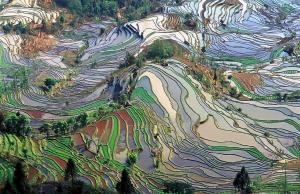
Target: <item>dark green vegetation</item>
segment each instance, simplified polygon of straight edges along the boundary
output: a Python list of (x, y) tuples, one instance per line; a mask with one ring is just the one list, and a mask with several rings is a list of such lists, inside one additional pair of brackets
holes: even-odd
[(138, 60), (142, 60), (140, 59), (136, 59), (135, 56), (130, 53), (127, 52), (126, 54), (124, 63), (120, 64), (119, 66), (120, 70), (121, 68), (125, 68), (133, 65), (137, 65), (138, 62), (142, 62)]
[(137, 57), (130, 53), (127, 53), (125, 58), (125, 62), (120, 65), (120, 68), (123, 68), (135, 65), (139, 68), (143, 66), (144, 66), (145, 59), (146, 60), (152, 60), (156, 62), (160, 62), (162, 65), (164, 62), (164, 60), (170, 58), (174, 56), (182, 56), (184, 51), (179, 45), (172, 41), (166, 40), (156, 40), (150, 45)]
[(18, 161), (15, 166), (15, 168), (13, 178), (12, 180), (7, 179), (7, 180), (3, 189), (1, 193), (6, 194), (28, 194), (32, 193), (31, 190), (31, 189), (27, 181), (23, 163), (22, 163), (19, 161)]
[(41, 87), (44, 92), (49, 92), (52, 88), (53, 87), (58, 83), (58, 81), (52, 78), (46, 78), (44, 81), (44, 85), (42, 86)]
[(60, 6), (67, 8), (73, 13), (79, 15), (88, 16), (86, 17), (105, 16), (116, 17), (117, 13), (119, 9), (125, 8), (124, 13), (124, 18), (129, 21), (142, 18), (148, 15), (157, 5), (156, 3), (160, 1), (152, 0), (55, 0), (55, 3)]
[(253, 191), (251, 191), (250, 182), (250, 178), (247, 171), (246, 171), (245, 167), (242, 167), (241, 171), (237, 173), (237, 174), (233, 182), (233, 186), (240, 192), (241, 191), (242, 193), (249, 194)]
[(57, 121), (50, 123), (45, 123), (39, 128), (40, 132), (45, 133), (48, 137), (52, 130), (56, 135), (61, 134), (65, 134), (68, 132), (73, 132), (88, 125), (88, 115), (87, 113), (83, 113), (79, 115), (74, 117), (72, 117), (70, 118), (65, 121)]
[[(4, 112), (0, 112), (0, 132), (3, 133), (13, 134), (17, 136), (23, 136), (23, 137), (31, 135), (32, 128), (30, 126), (30, 122), (31, 122), (30, 118), (17, 112), (17, 113)], [(85, 127), (88, 123), (88, 117), (87, 113), (82, 113), (77, 116), (73, 117), (71, 117), (65, 121), (56, 121), (48, 123), (45, 122), (39, 129), (39, 131), (46, 134), (46, 136), (54, 132), (56, 135), (59, 134), (64, 134), (68, 132), (73, 132), (81, 128)]]
[(29, 135), (32, 129), (31, 128), (29, 124), (30, 124), (30, 119), (27, 117), (18, 113), (5, 114), (2, 112), (0, 112), (0, 132), (3, 133), (14, 134), (18, 136), (25, 136)]
[(148, 59), (154, 60), (157, 59), (166, 59), (172, 57), (177, 54), (182, 54), (183, 50), (175, 45), (173, 42), (164, 40), (156, 40), (146, 49), (145, 53), (145, 57)]
[(26, 26), (21, 23), (20, 23), (16, 25), (14, 25), (10, 23), (7, 24), (2, 27), (2, 28), (5, 34), (6, 33), (11, 33), (13, 31), (17, 34), (24, 34), (28, 31), (28, 27), (30, 26)]
[(117, 191), (121, 194), (132, 194), (136, 193), (134, 188), (131, 182), (129, 174), (127, 170), (125, 168), (122, 172), (122, 174), (121, 181), (117, 183), (116, 187)]
[[(24, 165), (20, 160), (16, 162), (13, 175), (12, 180), (8, 179), (7, 180), (4, 186), (0, 191), (1, 194), (37, 194), (42, 191), (46, 194), (56, 193), (71, 194), (93, 194), (112, 193), (110, 194), (117, 193), (112, 191), (100, 188), (95, 188), (77, 179), (78, 171), (74, 161), (71, 159), (69, 159), (65, 171), (65, 182), (53, 182), (45, 183), (38, 185), (30, 185), (26, 177), (26, 169)], [(129, 180), (122, 179), (124, 184), (127, 186)]]
[(189, 185), (189, 184), (178, 182), (165, 182), (164, 185), (166, 187), (164, 191), (166, 193), (176, 193), (180, 194), (178, 193), (193, 194), (194, 192), (194, 188)]
[[(75, 194), (113, 194), (118, 192), (108, 189), (96, 188), (90, 186), (83, 182), (78, 179), (78, 175), (79, 171), (73, 159), (70, 158), (65, 169), (64, 176), (64, 182), (53, 182), (45, 183), (38, 185), (30, 185), (26, 177), (26, 169), (24, 165), (20, 160), (16, 162), (12, 179), (7, 179), (7, 180), (4, 186), (0, 191), (1, 194), (33, 194), (40, 193), (41, 189), (46, 194), (54, 193)], [(134, 188), (133, 184), (131, 182), (129, 173), (127, 169), (123, 169), (122, 174), (121, 181), (116, 184), (116, 190), (121, 194), (133, 194), (137, 193)]]
[(67, 163), (67, 166), (65, 170), (65, 181), (67, 181), (72, 180), (70, 181), (74, 182), (77, 174), (78, 169), (77, 171), (76, 165), (73, 159), (70, 158)]

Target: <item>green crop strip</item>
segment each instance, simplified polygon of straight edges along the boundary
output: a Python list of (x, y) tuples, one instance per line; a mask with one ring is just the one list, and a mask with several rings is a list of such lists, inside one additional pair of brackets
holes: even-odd
[(248, 66), (257, 64), (261, 64), (267, 61), (262, 61), (257, 59), (254, 57), (237, 57), (225, 55), (224, 55), (222, 56), (221, 56), (219, 60), (225, 61), (238, 62), (244, 65), (244, 66)]
[(270, 159), (269, 159), (263, 155), (260, 151), (256, 150), (258, 149), (253, 147), (249, 148), (243, 148), (235, 147), (219, 146), (209, 146), (209, 149), (213, 151), (224, 151), (241, 150), (246, 151), (248, 153), (252, 156), (260, 160), (266, 161), (270, 161)]
[(289, 151), (297, 157), (300, 158), (300, 151), (298, 147), (294, 146), (293, 146), (289, 148)]
[(136, 97), (141, 98), (139, 99), (143, 101), (143, 102), (151, 104), (151, 103), (155, 103), (156, 101), (156, 97), (151, 95), (149, 95), (149, 94), (144, 88), (140, 87), (139, 87), (135, 89), (132, 94), (132, 98), (138, 98)]
[(108, 101), (106, 100), (98, 100), (94, 101), (84, 105), (77, 108), (67, 109), (65, 112), (66, 114), (71, 116), (78, 115), (82, 113), (95, 110), (99, 109), (99, 107), (106, 105)]

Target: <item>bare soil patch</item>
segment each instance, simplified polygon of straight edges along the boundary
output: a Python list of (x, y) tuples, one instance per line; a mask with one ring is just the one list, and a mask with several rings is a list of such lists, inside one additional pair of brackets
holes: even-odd
[(254, 91), (256, 87), (260, 86), (262, 83), (262, 81), (259, 75), (258, 74), (250, 73), (234, 73), (233, 76), (240, 81), (242, 85), (246, 87), (249, 91)]

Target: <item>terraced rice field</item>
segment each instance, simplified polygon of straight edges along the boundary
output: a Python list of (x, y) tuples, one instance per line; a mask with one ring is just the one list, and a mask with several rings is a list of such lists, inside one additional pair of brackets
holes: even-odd
[[(30, 138), (19, 138), (13, 135), (3, 135), (0, 137), (1, 147), (1, 157), (9, 156), (15, 158), (24, 159), (34, 173), (30, 175), (32, 182), (39, 181), (57, 181), (63, 179), (66, 163), (69, 158), (73, 158), (78, 166), (80, 179), (84, 180), (96, 186), (106, 187), (115, 184), (118, 179), (117, 173), (126, 166), (127, 153), (132, 152), (141, 148), (149, 151), (141, 154), (135, 170), (140, 176), (153, 177), (155, 170), (153, 166), (153, 161), (150, 150), (157, 146), (151, 131), (154, 127), (153, 120), (148, 120), (151, 116), (143, 109), (133, 106), (133, 107), (114, 113), (110, 116), (89, 126), (70, 136), (66, 136), (45, 140), (37, 140)], [(6, 177), (6, 174), (11, 177), (13, 168), (8, 161), (3, 161), (1, 168), (5, 171), (1, 171), (1, 177)], [(142, 188), (139, 178), (137, 176), (135, 181), (137, 188)], [(152, 189), (156, 189), (155, 184), (146, 179), (142, 181), (148, 182)], [(148, 167), (147, 174), (141, 170), (146, 166)]]
[[(0, 134), (0, 183), (13, 178), (13, 161), (24, 160), (28, 167), (30, 183), (40, 183), (48, 181), (62, 181), (68, 159), (73, 158), (78, 168), (79, 179), (98, 187), (113, 188), (120, 179), (122, 170), (128, 166), (128, 158), (132, 153), (138, 156), (135, 164), (130, 167), (133, 186), (143, 193), (162, 193), (164, 181), (176, 181), (188, 183), (197, 191), (207, 193), (217, 193), (233, 191), (232, 181), (243, 166), (247, 169), (252, 180), (261, 179), (265, 185), (264, 192), (276, 191), (278, 182), (284, 175), (282, 161), (288, 161), (287, 178), (291, 190), (299, 189), (298, 169), (294, 166), (300, 162), (300, 108), (299, 99), (283, 99), (284, 95), (296, 94), (300, 89), (300, 74), (299, 63), (295, 56), (287, 56), (286, 46), (299, 40), (299, 22), (300, 4), (291, 0), (219, 0), (190, 0), (178, 5), (165, 5), (161, 12), (149, 15), (145, 18), (120, 25), (113, 19), (86, 23), (73, 30), (64, 30), (61, 34), (50, 37), (57, 43), (48, 50), (38, 52), (32, 59), (22, 55), (23, 35), (0, 33), (0, 109), (4, 111), (18, 111), (29, 116), (38, 123), (66, 120), (84, 113), (88, 113), (89, 125), (71, 133), (46, 138), (37, 136), (19, 137), (9, 134)], [(4, 6), (0, 14), (0, 25), (13, 24), (40, 24), (44, 21), (55, 22), (60, 15), (60, 11), (53, 11), (39, 7), (37, 0), (13, 0)], [(185, 60), (180, 60), (177, 56), (166, 60), (164, 66), (152, 61), (146, 61), (144, 66), (139, 68), (133, 66), (123, 69), (119, 68), (128, 53), (137, 56), (156, 40), (171, 40), (185, 49)], [(211, 77), (213, 70), (217, 69), (232, 88), (236, 88), (238, 97), (233, 97), (227, 94), (220, 95), (214, 94), (206, 89), (205, 80), (199, 81), (187, 69), (199, 64), (196, 70)], [(116, 108), (110, 113), (96, 119), (92, 116), (101, 108), (108, 109), (113, 104), (116, 89), (126, 93), (130, 82), (134, 82), (134, 88), (130, 96), (128, 105)], [(61, 86), (53, 93), (42, 91), (40, 77), (56, 79)], [(198, 24), (193, 28), (185, 26), (186, 17), (190, 17)], [(61, 53), (72, 53), (74, 60), (67, 57)], [(17, 73), (25, 71), (26, 76)], [(136, 75), (133, 80), (132, 72)]]
[[(147, 104), (158, 116), (168, 123), (171, 129), (168, 133), (162, 130), (164, 140), (163, 150), (176, 147), (176, 151), (171, 150), (163, 152), (163, 164), (171, 166), (176, 169), (176, 173), (171, 171), (167, 176), (175, 176), (187, 174), (187, 178), (194, 187), (201, 187), (199, 183), (193, 183), (193, 179), (201, 179), (201, 183), (217, 188), (224, 188), (227, 182), (233, 179), (237, 170), (242, 166), (246, 166), (254, 176), (260, 174), (267, 180), (272, 180), (275, 176), (279, 176), (280, 172), (275, 173), (270, 165), (271, 161), (281, 160), (278, 153), (281, 149), (284, 158), (297, 159), (298, 155), (296, 150), (294, 150), (292, 136), (299, 137), (299, 122), (298, 118), (289, 117), (287, 112), (282, 112), (283, 108), (288, 111), (294, 111), (297, 115), (297, 110), (288, 105), (273, 105), (269, 110), (263, 102), (256, 102), (251, 105), (243, 101), (243, 105), (233, 99), (215, 100), (212, 96), (201, 89), (201, 84), (185, 73), (184, 69), (185, 65), (177, 61), (170, 60), (167, 68), (152, 64), (141, 72), (140, 80), (137, 89), (142, 95), (138, 99)], [(272, 134), (268, 137), (264, 136), (266, 132)], [(150, 96), (152, 100), (147, 102), (144, 98), (148, 99)], [(200, 177), (206, 177), (204, 182)], [(228, 107), (235, 107), (229, 111)], [(173, 90), (173, 88), (179, 88), (180, 90)], [(236, 111), (241, 107), (241, 112)], [(189, 169), (193, 165), (193, 170)], [(223, 169), (231, 169), (227, 171)]]

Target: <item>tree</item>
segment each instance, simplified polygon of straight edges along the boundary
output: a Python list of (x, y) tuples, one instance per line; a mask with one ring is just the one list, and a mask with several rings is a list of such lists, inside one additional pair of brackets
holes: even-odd
[(78, 123), (76, 122), (75, 118), (72, 117), (67, 120), (67, 124), (69, 129), (69, 131), (76, 130), (78, 129), (76, 124)]
[(77, 168), (75, 163), (73, 159), (70, 158), (67, 163), (67, 165), (65, 171), (65, 181), (69, 181), (71, 178), (72, 183), (74, 183), (74, 181), (77, 175)]
[(51, 90), (53, 86), (55, 86), (58, 81), (52, 78), (46, 78), (44, 81), (44, 85), (43, 90), (48, 91), (50, 91)]
[(5, 122), (4, 124), (5, 118), (4, 113), (2, 112), (0, 112), (0, 131), (6, 131)]
[(117, 0), (117, 1), (119, 8), (123, 8), (125, 5), (125, 0)]
[(91, 65), (91, 69), (95, 69), (97, 65), (96, 61), (95, 63), (94, 61)]
[(56, 192), (59, 193), (63, 193), (63, 187), (61, 183), (59, 183), (56, 187)]
[(61, 6), (66, 7), (72, 12), (75, 13), (79, 13), (77, 14), (81, 13), (82, 9), (82, 5), (80, 0), (55, 0), (55, 2), (56, 4)]
[(140, 68), (144, 66), (144, 59), (140, 57), (136, 60), (136, 66)]
[(294, 53), (295, 49), (295, 45), (294, 44), (290, 44), (284, 47), (284, 52), (288, 53), (289, 56), (295, 55), (295, 51)]
[(135, 64), (136, 63), (136, 59), (134, 55), (133, 55), (128, 52), (127, 51), (125, 58), (125, 60), (123, 64), (120, 64), (119, 68), (122, 69), (120, 68), (125, 68)]
[(288, 100), (288, 94), (284, 94), (282, 98), (284, 102), (287, 102)]
[(229, 91), (229, 94), (234, 97), (235, 96), (237, 95), (237, 88), (235, 87), (231, 87)]
[(21, 162), (17, 162), (16, 164), (13, 178), (13, 182), (15, 186), (18, 193), (24, 194), (28, 194), (30, 193), (30, 189), (26, 179), (26, 177), (23, 164)]
[(109, 113), (108, 108), (103, 106), (101, 106), (100, 108), (99, 106), (98, 113), (99, 119), (100, 119), (108, 115)]
[(10, 180), (7, 180), (4, 187), (1, 192), (3, 194), (17, 194), (16, 188), (14, 186), (11, 182)]
[(48, 123), (44, 123), (39, 129), (41, 132), (46, 133), (47, 137), (49, 137), (49, 130), (51, 129), (51, 125)]
[(126, 106), (127, 101), (128, 103), (129, 98), (129, 94), (127, 93), (123, 93), (125, 94), (120, 95), (118, 99), (117, 99), (119, 104), (124, 105), (122, 106)]
[(79, 125), (81, 128), (86, 126), (88, 123), (88, 114), (87, 113), (83, 113), (81, 114), (76, 117), (76, 121), (79, 122)]
[(138, 158), (137, 153), (133, 152), (131, 153), (130, 153), (128, 157), (128, 161), (127, 161), (129, 165), (131, 165), (135, 164)]
[[(4, 117), (4, 121), (2, 124), (3, 126), (0, 128), (1, 132), (12, 134), (14, 134), (18, 136), (26, 136), (30, 134), (31, 130), (30, 123), (30, 119), (27, 117), (23, 115), (16, 113), (17, 114), (12, 114), (5, 118)], [(0, 123), (1, 124), (1, 121)]]
[(53, 124), (52, 128), (56, 134), (63, 133), (63, 134), (66, 133), (66, 132), (68, 128), (68, 124), (64, 121), (59, 121)]
[(165, 187), (164, 192), (167, 193), (178, 193), (193, 194), (194, 192), (194, 188), (190, 185), (186, 183), (176, 182), (165, 182), (164, 185)]
[(61, 15), (59, 19), (60, 24), (63, 24), (65, 21), (65, 16), (63, 15)]
[(280, 92), (278, 92), (273, 95), (275, 95), (277, 100), (280, 102), (282, 100), (282, 96)]
[(154, 58), (162, 59), (166, 59), (172, 57), (175, 53), (175, 49), (172, 43), (168, 41), (158, 40), (156, 40), (150, 45), (146, 52), (146, 57), (149, 59), (156, 59)]
[(135, 190), (131, 182), (129, 174), (127, 170), (125, 168), (122, 172), (122, 174), (121, 181), (117, 183), (116, 187), (117, 191), (121, 194), (131, 194), (135, 193)]
[(27, 31), (26, 25), (25, 27), (20, 21), (18, 24), (14, 26), (14, 31), (15, 29), (16, 34), (25, 34)]
[(13, 25), (10, 23), (7, 24), (2, 27), (5, 34), (6, 33), (10, 33), (13, 29)]
[(250, 184), (250, 178), (247, 171), (246, 171), (245, 167), (242, 167), (241, 171), (237, 173), (237, 174), (233, 182), (233, 186), (239, 191), (246, 192), (246, 193), (250, 191), (251, 191)]
[(214, 80), (216, 82), (218, 78), (217, 74), (217, 70), (215, 69), (213, 69), (214, 73), (213, 81)]
[(128, 52), (126, 54), (125, 61), (126, 67), (134, 64), (136, 59), (135, 59), (134, 55), (133, 55)]
[(74, 194), (84, 194), (84, 190), (83, 192), (84, 188), (84, 183), (80, 181), (76, 181), (76, 184), (75, 182), (71, 188), (71, 193)]

